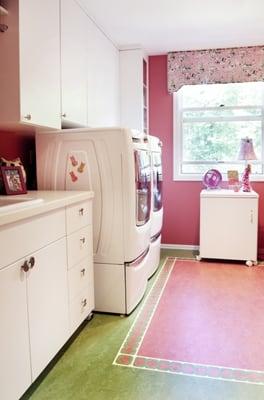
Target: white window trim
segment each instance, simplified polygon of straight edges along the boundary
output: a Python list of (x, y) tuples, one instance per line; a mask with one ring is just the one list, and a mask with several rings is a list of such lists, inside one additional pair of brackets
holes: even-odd
[[(181, 96), (177, 95), (177, 92), (173, 94), (173, 181), (202, 181), (204, 174), (199, 173), (195, 174), (183, 174), (180, 169), (182, 164), (182, 123), (181, 119), (176, 118), (180, 113), (179, 109), (181, 100)], [(250, 179), (251, 182), (264, 182), (264, 174), (251, 174)], [(264, 122), (262, 119), (262, 163), (264, 163)], [(247, 120), (251, 120), (256, 119), (252, 116), (250, 117), (243, 117)], [(224, 181), (227, 181), (227, 174), (222, 174)], [(236, 107), (240, 109), (245, 108), (251, 108), (246, 106)], [(236, 162), (232, 162), (232, 164), (242, 164), (238, 161)], [(189, 110), (191, 112), (192, 108), (186, 109), (185, 111)], [(226, 120), (224, 117), (220, 120)], [(217, 108), (211, 107), (212, 110)], [(209, 161), (208, 164), (213, 164)], [(197, 120), (192, 119), (193, 122)], [(196, 107), (195, 110), (199, 110)], [(223, 164), (220, 161), (219, 164)], [(252, 165), (255, 162), (251, 162)], [(203, 162), (205, 164), (208, 162)], [(264, 109), (263, 114), (264, 116)], [(242, 118), (238, 119), (241, 120)], [(264, 172), (264, 165), (263, 170)], [(256, 118), (259, 119), (259, 117)]]

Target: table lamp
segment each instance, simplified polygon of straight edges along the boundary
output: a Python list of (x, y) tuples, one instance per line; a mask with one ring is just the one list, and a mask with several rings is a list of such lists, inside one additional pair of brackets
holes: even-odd
[(243, 138), (241, 138), (240, 144), (240, 148), (238, 158), (240, 160), (245, 160), (245, 168), (244, 172), (242, 176), (242, 190), (245, 192), (250, 192), (251, 188), (249, 179), (249, 175), (251, 172), (251, 166), (248, 162), (248, 160), (256, 160), (257, 158), (254, 150), (253, 143), (252, 139), (247, 137)]

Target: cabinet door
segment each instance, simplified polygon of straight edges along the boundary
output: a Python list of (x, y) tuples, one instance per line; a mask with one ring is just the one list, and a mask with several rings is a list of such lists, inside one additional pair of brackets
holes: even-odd
[(103, 34), (91, 20), (87, 18), (86, 29), (87, 29), (88, 63), (88, 126), (94, 127), (111, 126), (120, 126), (120, 94), (119, 71), (119, 52), (112, 42)]
[(64, 238), (32, 254), (35, 260), (35, 264), (28, 274), (28, 304), (30, 335), (32, 370), (33, 381), (36, 378), (67, 340), (69, 336), (68, 294), (67, 283), (66, 239)]
[(26, 274), (20, 269), (24, 261), (20, 261), (4, 269), (0, 270), (0, 372), (0, 399), (17, 400), (21, 396), (31, 383), (30, 358), (28, 323), (26, 285)]
[[(145, 101), (145, 107), (147, 107), (147, 86), (144, 87), (143, 51), (140, 49), (133, 49), (131, 50), (124, 50), (120, 51), (120, 65), (121, 99), (120, 103), (121, 105), (121, 126), (123, 126), (138, 130), (142, 132), (144, 131), (144, 114), (145, 112), (146, 124), (146, 130), (147, 128), (147, 108), (144, 108), (144, 99)], [(147, 71), (147, 63), (146, 65), (146, 73)]]
[(19, 30), (20, 64), (20, 98), (21, 120), (22, 122), (51, 127), (60, 128), (60, 38), (59, 23), (60, 19), (59, 8), (59, 0), (19, 0)]
[(258, 203), (257, 199), (235, 198), (205, 198), (201, 200), (200, 242), (200, 253), (201, 257), (243, 260), (256, 260), (257, 254), (257, 232), (258, 210)]
[(86, 25), (89, 20), (86, 14), (74, 0), (61, 0), (61, 66), (62, 88), (62, 116), (63, 120), (71, 121), (78, 124), (87, 125), (87, 39), (87, 32)]

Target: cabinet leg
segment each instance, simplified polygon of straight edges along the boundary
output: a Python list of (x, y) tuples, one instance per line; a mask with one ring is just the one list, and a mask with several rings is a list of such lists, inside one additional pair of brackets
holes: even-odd
[(86, 318), (86, 320), (87, 322), (93, 319), (94, 314), (93, 313), (92, 311)]
[(247, 265), (245, 266), (252, 267), (253, 266), (253, 262), (251, 260), (247, 260), (245, 264)]
[(201, 259), (202, 259), (200, 255), (197, 255), (196, 258), (197, 261), (201, 261)]

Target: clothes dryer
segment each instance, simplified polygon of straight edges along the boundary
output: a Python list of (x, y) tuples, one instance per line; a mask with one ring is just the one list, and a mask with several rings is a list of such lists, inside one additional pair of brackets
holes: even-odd
[(36, 138), (37, 168), (38, 188), (49, 190), (92, 190), (95, 194), (93, 209), (93, 230), (95, 293), (95, 309), (99, 311), (124, 314), (129, 314), (136, 306), (144, 294), (147, 283), (149, 267), (150, 228), (151, 194), (151, 164), (147, 137), (135, 131), (119, 128), (83, 128), (37, 133)]

